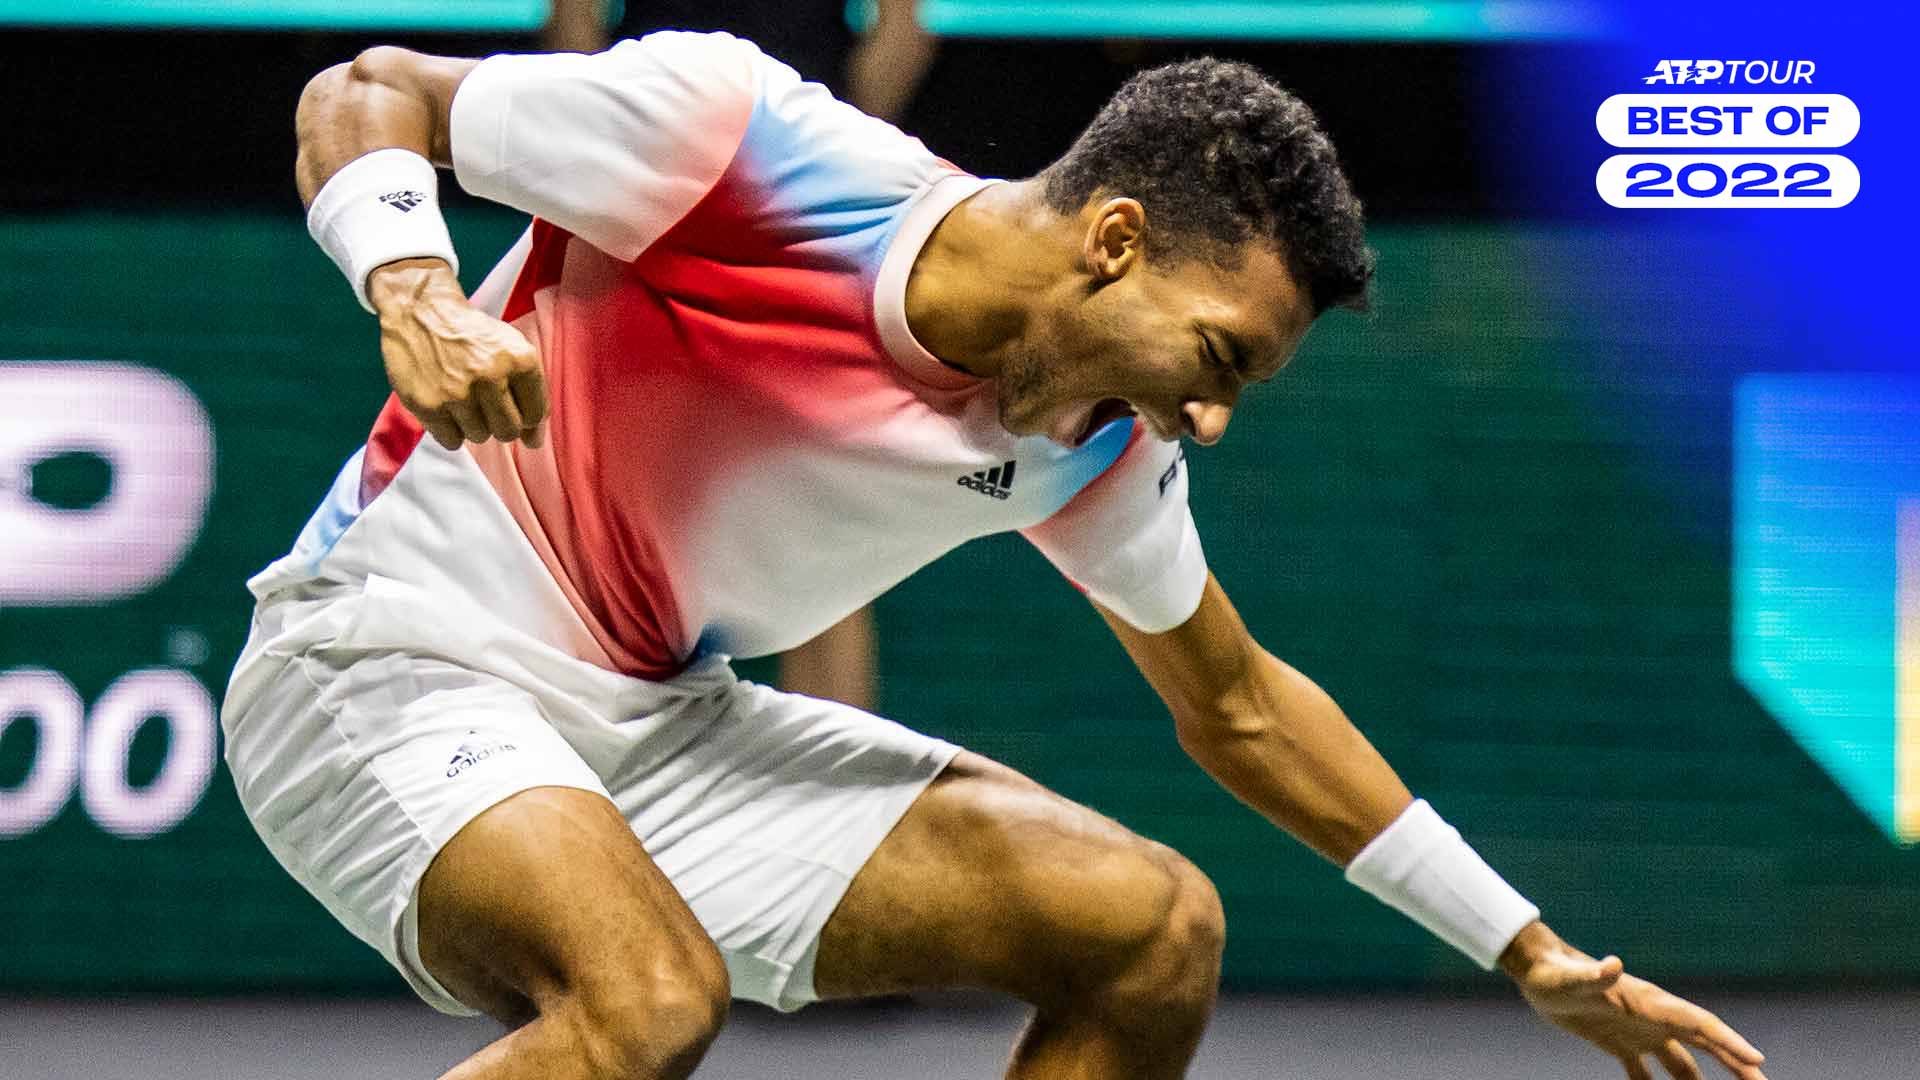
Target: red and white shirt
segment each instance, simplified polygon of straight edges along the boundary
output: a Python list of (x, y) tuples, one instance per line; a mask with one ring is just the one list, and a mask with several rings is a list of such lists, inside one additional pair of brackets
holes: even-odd
[(1155, 441), (1130, 419), (1113, 423), (1075, 450), (1000, 427), (994, 386), (944, 366), (915, 340), (903, 311), (908, 274), (928, 235), (951, 208), (987, 184), (932, 155), (919, 141), (844, 104), (743, 40), (670, 31), (598, 53), (490, 57), (471, 70), (451, 106), (454, 174), (468, 191), (530, 213), (534, 223), (475, 293), (474, 302), (519, 327), (541, 351), (552, 406), (546, 447), (489, 443), (446, 452), (392, 399), (291, 552), (249, 583), (260, 598), (292, 585), (385, 576), (428, 589), (453, 589), (575, 656), (632, 676), (668, 678), (702, 653), (759, 656), (801, 644), (968, 538), (1019, 529), (1071, 580), (1132, 625), (1152, 632), (1180, 624), (1196, 609), (1206, 574), (1178, 444)]

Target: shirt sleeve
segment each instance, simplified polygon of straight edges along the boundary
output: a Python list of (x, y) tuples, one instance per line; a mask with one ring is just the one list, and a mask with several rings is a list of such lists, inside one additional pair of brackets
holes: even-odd
[(1187, 466), (1182, 444), (1145, 437), (1137, 426), (1132, 440), (1119, 459), (1055, 514), (1022, 533), (1077, 587), (1136, 629), (1153, 634), (1177, 627), (1191, 616), (1200, 604), (1208, 569), (1187, 499)]
[(467, 192), (535, 214), (623, 261), (635, 258), (693, 208), (717, 182), (735, 156), (755, 111), (762, 67), (770, 62), (754, 45), (726, 34), (663, 32), (621, 42), (599, 54), (498, 55), (481, 61), (463, 79), (451, 104), (450, 141), (456, 179)]

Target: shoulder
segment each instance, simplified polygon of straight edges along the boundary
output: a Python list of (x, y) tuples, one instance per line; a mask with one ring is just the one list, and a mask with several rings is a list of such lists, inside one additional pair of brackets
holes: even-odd
[(627, 110), (650, 121), (676, 116), (698, 121), (720, 112), (746, 118), (757, 100), (769, 66), (776, 64), (751, 43), (724, 33), (665, 31), (622, 41), (599, 53), (499, 54), (479, 61), (462, 81), (454, 105), (457, 128), (459, 114), (505, 114), (517, 111), (612, 118)]

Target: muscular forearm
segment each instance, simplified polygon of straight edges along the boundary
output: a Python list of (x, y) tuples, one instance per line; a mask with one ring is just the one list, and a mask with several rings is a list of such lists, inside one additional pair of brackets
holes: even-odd
[[(1399, 777), (1324, 691), (1296, 670), (1262, 651), (1250, 660), (1246, 690), (1228, 699), (1229, 708), (1208, 721), (1182, 723), (1180, 737), (1191, 755), (1236, 796), (1329, 859), (1343, 866), (1408, 808), (1413, 798)], [(1536, 919), (1509, 943), (1498, 962), (1508, 974), (1519, 980), (1544, 956), (1582, 956)]]
[[(1483, 966), (1491, 967), (1539, 911), (1501, 879), (1430, 806), (1415, 801), (1400, 779), (1327, 694), (1306, 677), (1270, 654), (1253, 639), (1217, 581), (1209, 577), (1195, 612), (1180, 626), (1157, 633), (1141, 632), (1106, 611), (1108, 622), (1173, 713), (1182, 743), (1190, 755), (1235, 795), (1345, 870), (1347, 879), (1425, 926)], [(1545, 941), (1529, 934), (1527, 946)], [(1525, 960), (1526, 947), (1512, 959)]]
[(399, 148), (414, 152), (445, 168), (451, 161), (445, 122), (446, 101), (470, 61), (424, 56), (393, 47), (378, 47), (364, 52), (351, 63), (335, 65), (314, 77), (302, 93), (295, 120), (297, 142), (296, 181), (303, 204), (309, 206), (328, 179), (351, 161), (376, 149)]
[(1178, 719), (1181, 743), (1195, 760), (1238, 798), (1335, 863), (1344, 865), (1412, 803), (1411, 794), (1394, 771), (1326, 693), (1303, 674), (1256, 647), (1235, 690), (1208, 708)]
[(296, 115), (298, 146), (296, 178), (312, 234), (347, 276), (362, 304), (380, 316), (382, 358), (396, 395), (441, 445), (452, 451), (467, 441), (524, 439), (529, 446), (540, 446), (547, 407), (540, 357), (520, 331), (471, 306), (457, 279), (455, 251), (438, 210), (435, 168), (450, 165), (451, 101), (461, 81), (477, 61), (424, 55), (382, 46), (318, 74), (303, 92)]
[[(1237, 797), (1335, 863), (1344, 866), (1406, 811), (1414, 799), (1395, 772), (1324, 691), (1302, 674), (1245, 639), (1246, 655), (1232, 689), (1214, 698), (1210, 707), (1188, 707), (1179, 727), (1181, 741), (1194, 759)], [(1542, 957), (1582, 956), (1536, 919), (1508, 943), (1497, 961), (1508, 974), (1520, 980)]]

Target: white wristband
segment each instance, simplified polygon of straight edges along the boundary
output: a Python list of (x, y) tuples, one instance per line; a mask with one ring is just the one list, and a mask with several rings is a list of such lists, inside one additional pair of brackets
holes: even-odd
[(317, 195), (306, 217), (310, 234), (347, 277), (361, 306), (374, 312), (366, 292), (367, 277), (376, 267), (405, 258), (442, 257), (457, 273), (458, 265), (452, 242), (437, 202), (437, 172), (429, 160), (408, 150), (391, 148), (374, 151), (353, 160), (333, 175)]
[(1425, 800), (1417, 800), (1354, 858), (1346, 869), (1346, 879), (1411, 918), (1486, 969), (1492, 968), (1518, 932), (1539, 917), (1539, 910), (1496, 873)]

